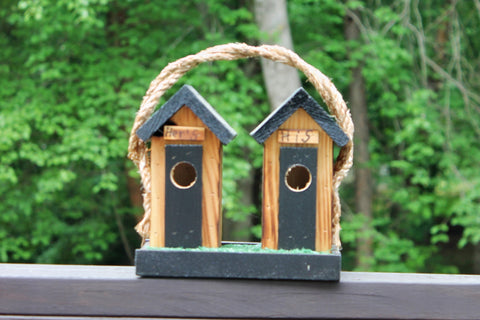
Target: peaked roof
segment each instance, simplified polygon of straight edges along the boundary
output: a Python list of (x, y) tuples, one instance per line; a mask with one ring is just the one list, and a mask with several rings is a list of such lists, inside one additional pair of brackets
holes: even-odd
[(338, 146), (343, 147), (349, 140), (348, 136), (346, 135), (331, 116), (302, 88), (299, 88), (280, 106), (276, 109), (259, 125), (249, 134), (258, 142), (262, 143), (274, 132), (296, 111), (300, 108), (303, 108), (313, 119), (332, 139)]
[(186, 106), (192, 110), (218, 138), (225, 145), (229, 143), (236, 135), (235, 130), (228, 125), (228, 124), (204, 98), (190, 85), (185, 85), (177, 92), (159, 109), (136, 131), (137, 136), (145, 142), (149, 139), (166, 124), (169, 120), (181, 107)]

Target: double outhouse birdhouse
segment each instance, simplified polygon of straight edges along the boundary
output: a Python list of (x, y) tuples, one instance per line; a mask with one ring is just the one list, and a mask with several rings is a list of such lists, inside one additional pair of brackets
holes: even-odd
[(341, 147), (347, 144), (350, 138), (340, 129), (335, 120), (301, 87), (295, 92), (279, 107), (270, 114), (251, 134), (258, 142), (264, 144), (263, 186), (262, 230), (262, 247), (273, 249), (296, 249), (304, 248), (322, 252), (330, 252), (332, 245), (332, 215), (333, 143)]
[[(353, 150), (353, 124), (347, 107), (341, 95), (327, 77), (289, 50), (278, 46), (255, 47), (244, 44), (234, 43), (208, 48), (194, 55), (187, 56), (167, 65), (151, 84), (136, 116), (129, 142), (129, 157), (139, 168), (144, 188), (144, 216), (135, 228), (147, 242), (135, 252), (136, 274), (143, 277), (186, 277), (240, 279), (278, 279), (336, 281), (340, 279), (341, 261), (339, 232), (340, 200), (336, 189), (352, 164)], [(146, 121), (156, 102), (171, 85), (201, 62), (247, 58), (261, 57), (293, 66), (305, 74), (325, 100), (333, 115), (338, 117), (340, 125), (301, 87), (262, 122), (250, 135), (264, 146), (262, 225), (262, 243), (221, 241), (222, 175), (222, 146), (230, 142), (236, 133), (192, 86), (185, 85), (176, 93)], [(334, 167), (334, 144), (341, 147)]]
[(191, 86), (185, 85), (174, 95), (137, 130), (136, 135), (145, 142), (150, 141), (151, 189), (152, 197), (150, 240), (150, 247), (179, 247), (190, 248), (202, 246), (209, 247), (219, 247), (221, 239), (222, 145), (227, 144), (235, 137), (236, 133), (204, 98)]

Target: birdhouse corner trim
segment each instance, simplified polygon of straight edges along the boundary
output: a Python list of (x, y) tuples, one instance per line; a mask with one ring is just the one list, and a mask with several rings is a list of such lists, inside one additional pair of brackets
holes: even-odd
[(148, 140), (159, 131), (163, 136), (162, 128), (165, 124), (169, 124), (169, 120), (181, 107), (186, 106), (192, 110), (206, 125), (224, 145), (228, 144), (237, 134), (236, 132), (198, 92), (191, 85), (185, 85), (177, 92), (159, 109), (136, 131), (137, 136), (144, 141)]
[(276, 109), (249, 134), (259, 143), (264, 143), (266, 139), (272, 135), (292, 114), (300, 108), (303, 108), (313, 119), (332, 139), (334, 143), (340, 147), (342, 147), (348, 143), (349, 139), (343, 130), (338, 126), (333, 117), (328, 114), (303, 88), (299, 88)]

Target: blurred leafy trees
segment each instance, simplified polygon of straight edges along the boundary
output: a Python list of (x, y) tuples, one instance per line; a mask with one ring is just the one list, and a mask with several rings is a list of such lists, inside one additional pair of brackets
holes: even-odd
[[(139, 1), (27, 1), (4, 1), (0, 7), (1, 38), (0, 67), (0, 99), (1, 103), (0, 134), (0, 261), (67, 263), (129, 263), (127, 253), (140, 244), (134, 232), (135, 214), (142, 214), (132, 203), (128, 185), (131, 174), (139, 181), (126, 155), (128, 136), (136, 111), (149, 83), (168, 62), (215, 44), (231, 41), (249, 41), (256, 31), (251, 11), (239, 4), (229, 6), (213, 1), (191, 1), (183, 3), (176, 1), (149, 2)], [(234, 146), (226, 148), (225, 176), (239, 178), (249, 175), (251, 165), (246, 149), (256, 149), (255, 158), (261, 158), (261, 148), (247, 138), (247, 133), (268, 111), (256, 62), (244, 61), (201, 66), (191, 73), (185, 81), (195, 86), (241, 134)], [(241, 206), (235, 180), (225, 178), (225, 207), (229, 215), (239, 219), (251, 212), (252, 208)]]
[[(128, 253), (140, 243), (133, 231), (135, 219), (141, 212), (137, 202), (138, 178), (126, 156), (128, 137), (135, 113), (150, 82), (167, 63), (215, 44), (239, 41), (256, 44), (259, 37), (250, 0), (224, 2), (212, 0), (173, 1), (57, 0), (5, 0), (0, 5), (0, 225), (0, 262), (93, 263), (129, 263)], [(371, 271), (472, 272), (474, 266), (469, 258), (480, 241), (479, 189), (480, 123), (479, 1), (288, 0), (290, 23), (296, 52), (331, 78), (347, 100), (352, 68), (361, 65), (365, 81), (370, 135), (370, 167), (373, 177), (373, 217), (365, 230), (365, 216), (355, 213), (353, 182), (347, 182), (342, 186), (344, 209), (342, 238), (345, 269), (354, 269), (359, 236), (372, 238)], [(260, 168), (262, 149), (247, 134), (268, 112), (267, 98), (263, 88), (259, 60), (205, 63), (189, 73), (167, 94), (171, 95), (183, 82), (191, 83), (240, 134), (224, 151), (224, 210), (229, 219), (244, 220), (259, 212), (253, 203), (243, 204), (239, 182)], [(359, 40), (346, 42), (344, 33), (345, 19), (350, 16), (360, 29)], [(320, 101), (319, 97), (304, 80), (303, 85)]]
[[(366, 217), (354, 212), (353, 192), (348, 185), (343, 186), (344, 212), (343, 222), (344, 262), (351, 268), (354, 264), (354, 256), (364, 254), (357, 251), (356, 238), (369, 236), (373, 241), (372, 269), (381, 271), (472, 272), (474, 267), (468, 257), (477, 251), (480, 238), (480, 225), (478, 181), (479, 153), (480, 149), (478, 132), (479, 106), (479, 55), (478, 27), (480, 20), (479, 1), (350, 1), (343, 3), (336, 1), (300, 1), (290, 1), (290, 12), (301, 16), (291, 16), (295, 47), (310, 62), (332, 77), (341, 92), (348, 92), (352, 67), (362, 66), (362, 74), (365, 79), (370, 133), (370, 168), (374, 176), (373, 209), (373, 220), (368, 222), (370, 230), (363, 228)], [(346, 44), (343, 29), (347, 15), (360, 28), (360, 39)]]

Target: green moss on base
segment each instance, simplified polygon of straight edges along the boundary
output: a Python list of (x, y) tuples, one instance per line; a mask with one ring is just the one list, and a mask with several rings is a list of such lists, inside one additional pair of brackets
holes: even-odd
[(260, 253), (283, 254), (331, 254), (327, 252), (318, 252), (308, 249), (299, 249), (287, 250), (281, 249), (277, 250), (269, 249), (262, 249), (260, 242), (259, 244), (225, 244), (218, 248), (209, 248), (205, 247), (191, 248), (172, 248), (168, 247), (154, 248), (147, 245), (144, 247), (151, 250), (176, 251), (204, 252), (218, 252), (241, 253)]

